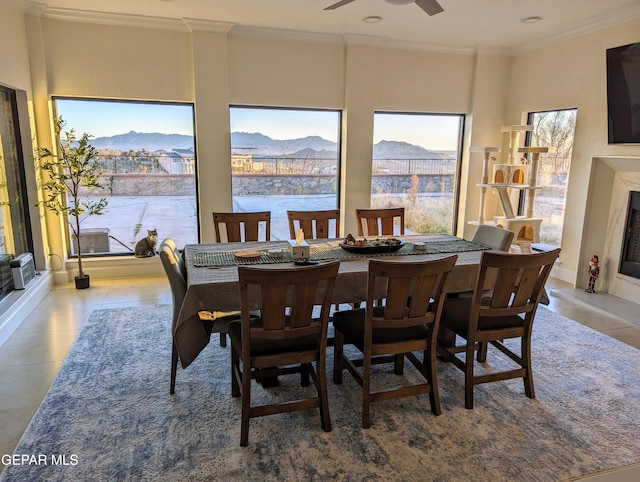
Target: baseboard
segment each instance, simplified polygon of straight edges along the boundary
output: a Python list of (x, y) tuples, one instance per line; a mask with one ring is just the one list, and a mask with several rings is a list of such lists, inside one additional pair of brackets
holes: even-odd
[(575, 285), (576, 281), (576, 271), (566, 269), (556, 263), (552, 269), (550, 276), (565, 282)]
[(0, 303), (0, 347), (6, 341), (47, 294), (53, 286), (54, 282), (51, 272), (49, 270), (39, 272), (35, 279), (23, 290), (15, 290), (8, 294)]

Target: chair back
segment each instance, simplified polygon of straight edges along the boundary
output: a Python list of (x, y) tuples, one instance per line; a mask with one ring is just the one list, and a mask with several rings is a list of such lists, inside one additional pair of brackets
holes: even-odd
[(515, 234), (511, 231), (495, 226), (479, 224), (471, 240), (472, 241), (476, 242), (500, 251), (508, 252), (512, 243)]
[(264, 212), (225, 213), (218, 212), (214, 212), (213, 217), (216, 240), (218, 243), (223, 242), (221, 235), (220, 225), (224, 223), (226, 230), (226, 237), (228, 242), (246, 242), (259, 240), (260, 224), (263, 223), (265, 230), (265, 242), (270, 240), (271, 213), (268, 211)]
[[(524, 254), (513, 254), (494, 251), (484, 251), (481, 258), (477, 281), (473, 295), (469, 327), (469, 332), (476, 332), (478, 325), (478, 319), (483, 318), (482, 326), (492, 329), (497, 329), (505, 325), (496, 319), (509, 316), (512, 321), (514, 316), (524, 315), (522, 326), (532, 322), (543, 291), (543, 287), (560, 252), (560, 248), (546, 253)], [(485, 282), (488, 274), (494, 270), (495, 280), (492, 285), (490, 298), (483, 296), (483, 291), (488, 287)], [(507, 326), (514, 325), (508, 321)], [(505, 339), (510, 336), (505, 333)]]
[(382, 209), (356, 209), (356, 215), (358, 234), (360, 236), (394, 235), (394, 227), (396, 219), (399, 219), (399, 234), (403, 236), (405, 231), (404, 218), (404, 208), (386, 208)]
[[(297, 229), (303, 229), (306, 239), (325, 239), (330, 237), (335, 238), (340, 238), (340, 229), (339, 224), (340, 212), (339, 208), (334, 210), (306, 211), (296, 211), (288, 210), (287, 213), (291, 239), (295, 239), (295, 234)], [(334, 221), (334, 232), (330, 234), (330, 221)]]
[[(370, 260), (368, 278), (366, 307), (366, 321), (365, 326), (370, 325), (372, 330), (365, 329), (365, 345), (367, 334), (371, 336), (373, 330), (389, 328), (407, 328), (420, 325), (429, 325), (436, 331), (444, 299), (444, 288), (448, 275), (456, 263), (457, 255), (447, 257), (434, 260), (414, 262), (379, 260)], [(374, 301), (380, 298), (380, 290), (381, 286), (385, 291), (384, 295), (385, 301), (384, 307), (374, 310)]]
[[(269, 268), (240, 266), (238, 270), (242, 319), (242, 335), (243, 359), (249, 355), (248, 351), (251, 343), (260, 340), (268, 341), (285, 340), (289, 343), (296, 339), (308, 337), (316, 337), (316, 349), (326, 349), (329, 314), (336, 278), (339, 266), (339, 260), (317, 265), (288, 268)], [(250, 309), (259, 309), (261, 315), (258, 320), (250, 320)], [(317, 304), (321, 306), (319, 318), (314, 315), (314, 308)], [(257, 306), (252, 306), (252, 301), (257, 299)]]
[(187, 289), (186, 276), (186, 268), (182, 257), (177, 248), (176, 244), (170, 237), (161, 242), (159, 249), (159, 255), (165, 272), (169, 281), (172, 295), (173, 305), (173, 325), (175, 326)]

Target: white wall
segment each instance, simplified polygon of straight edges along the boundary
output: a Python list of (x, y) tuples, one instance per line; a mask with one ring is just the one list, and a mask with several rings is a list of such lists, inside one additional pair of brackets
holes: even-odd
[(11, 2), (4, 2), (0, 8), (0, 81), (3, 85), (18, 89), (22, 89), (29, 93), (31, 92), (31, 85), (28, 52), (26, 34), (23, 12), (19, 9)]

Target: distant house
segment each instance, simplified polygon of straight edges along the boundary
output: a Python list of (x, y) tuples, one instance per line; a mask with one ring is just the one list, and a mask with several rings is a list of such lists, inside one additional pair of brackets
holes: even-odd
[(167, 151), (163, 151), (158, 157), (158, 161), (161, 167), (169, 174), (194, 174), (195, 170), (195, 155), (193, 149), (174, 149)]

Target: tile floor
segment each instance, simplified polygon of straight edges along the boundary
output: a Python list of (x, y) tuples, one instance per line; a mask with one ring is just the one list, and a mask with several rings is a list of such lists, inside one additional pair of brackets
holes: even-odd
[[(11, 454), (22, 434), (46, 393), (83, 324), (93, 310), (148, 304), (171, 303), (171, 295), (168, 283), (164, 277), (128, 279), (92, 280), (92, 287), (85, 291), (78, 291), (71, 285), (56, 286), (34, 310), (32, 314), (0, 348), (0, 386), (4, 388), (0, 394), (0, 454)], [(636, 305), (630, 304), (620, 307), (615, 298), (610, 306), (607, 295), (586, 298), (568, 284), (551, 278), (547, 285), (550, 296), (550, 309), (640, 349), (640, 318)], [(598, 476), (596, 480), (639, 480), (640, 466), (631, 469)], [(605, 314), (609, 308), (616, 313)]]

